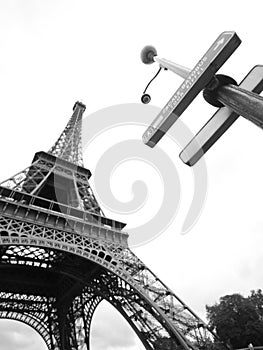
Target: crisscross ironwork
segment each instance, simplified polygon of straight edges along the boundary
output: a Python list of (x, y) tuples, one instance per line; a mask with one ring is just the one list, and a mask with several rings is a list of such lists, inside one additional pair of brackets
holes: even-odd
[(81, 144), (81, 117), (85, 109), (84, 104), (76, 103), (72, 117), (58, 140), (48, 153), (42, 152), (36, 154), (31, 165), (24, 170), (0, 184), (0, 318), (13, 319), (26, 323), (38, 331), (46, 343), (49, 350), (90, 350), (90, 328), (97, 305), (105, 299), (114, 306), (127, 321), (141, 340), (146, 350), (168, 349), (192, 349), (203, 348), (214, 340), (215, 336), (203, 321), (150, 270), (128, 247), (128, 236), (123, 230), (125, 224), (105, 217), (93, 193), (89, 183), (91, 172), (83, 167)]

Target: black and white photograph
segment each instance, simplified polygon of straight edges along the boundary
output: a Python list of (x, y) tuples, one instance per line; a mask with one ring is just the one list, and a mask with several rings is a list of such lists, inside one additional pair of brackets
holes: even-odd
[(111, 0), (0, 0), (0, 252), (0, 350), (263, 350), (263, 217), (262, 213), (263, 179), (263, 52), (261, 41), (263, 3), (258, 0), (243, 2), (232, 1)]

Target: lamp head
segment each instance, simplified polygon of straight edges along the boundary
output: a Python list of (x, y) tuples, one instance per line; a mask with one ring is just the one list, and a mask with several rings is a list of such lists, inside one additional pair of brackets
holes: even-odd
[(149, 46), (145, 46), (141, 52), (141, 59), (143, 63), (148, 64), (154, 63), (154, 56), (157, 56), (157, 51), (153, 46), (147, 45)]

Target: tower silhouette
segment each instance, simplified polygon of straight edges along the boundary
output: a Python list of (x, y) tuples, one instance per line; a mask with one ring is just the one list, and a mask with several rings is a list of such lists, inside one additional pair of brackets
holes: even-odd
[(92, 317), (97, 306), (102, 300), (106, 300), (116, 308), (133, 329), (147, 350), (160, 349), (195, 349), (202, 348), (213, 341), (215, 336), (201, 319), (179, 298), (128, 248), (128, 234), (123, 231), (125, 224), (105, 217), (93, 193), (89, 183), (91, 172), (83, 166), (81, 139), (82, 116), (86, 106), (78, 101), (73, 107), (73, 114), (66, 127), (53, 147), (47, 152), (36, 152), (31, 165), (0, 184), (0, 318), (18, 320), (31, 326), (42, 336), (49, 350), (88, 350)]

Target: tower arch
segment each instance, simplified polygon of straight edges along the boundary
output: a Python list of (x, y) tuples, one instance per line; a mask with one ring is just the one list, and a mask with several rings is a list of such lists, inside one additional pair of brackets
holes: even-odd
[(3, 296), (0, 305), (0, 319), (8, 308), (14, 312), (13, 317), (24, 317), (25, 322), (31, 323), (43, 337), (48, 345), (49, 350), (76, 350), (89, 349), (90, 329), (93, 314), (98, 304), (104, 299), (113, 305), (128, 322), (140, 339), (147, 350), (166, 349), (192, 349), (201, 348), (215, 339), (215, 335), (204, 322), (131, 251), (128, 244), (128, 235), (123, 231), (125, 224), (105, 217), (93, 193), (89, 183), (91, 172), (83, 166), (81, 146), (81, 119), (86, 106), (78, 102), (74, 106), (73, 114), (61, 136), (48, 153), (42, 152), (36, 153), (31, 165), (17, 174), (0, 183), (0, 276), (2, 283), (0, 290)]

